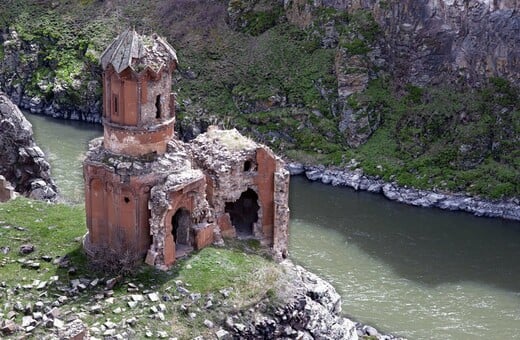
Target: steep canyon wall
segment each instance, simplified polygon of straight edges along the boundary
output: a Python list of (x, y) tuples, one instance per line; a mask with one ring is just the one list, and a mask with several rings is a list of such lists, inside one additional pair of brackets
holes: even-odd
[(520, 82), (520, 19), (519, 11), (520, 2), (513, 0), (498, 1), (482, 0), (473, 1), (455, 0), (405, 0), (401, 1), (357, 0), (318, 0), (311, 2), (296, 0), (285, 0), (284, 4), (289, 20), (300, 25), (310, 23), (310, 14), (321, 8), (330, 8), (350, 12), (361, 9), (370, 10), (383, 32), (379, 42), (389, 66), (394, 75), (417, 85), (433, 84), (459, 78), (473, 85), (477, 85), (487, 77), (504, 77), (516, 84)]

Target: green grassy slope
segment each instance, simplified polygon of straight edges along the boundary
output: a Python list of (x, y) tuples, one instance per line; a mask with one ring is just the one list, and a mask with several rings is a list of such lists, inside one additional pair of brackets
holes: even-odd
[[(203, 322), (207, 319), (216, 325), (223, 324), (230, 311), (236, 312), (260, 302), (276, 306), (278, 302), (276, 292), (278, 285), (283, 285), (284, 279), (283, 272), (277, 264), (255, 253), (259, 251), (256, 243), (237, 243), (225, 248), (206, 248), (188, 258), (177, 262), (171, 270), (165, 272), (144, 266), (124, 276), (102, 272), (89, 265), (81, 246), (81, 238), (86, 232), (84, 207), (52, 204), (20, 198), (0, 205), (0, 293), (0, 319), (5, 319), (10, 311), (15, 311), (14, 321), (21, 325), (25, 306), (30, 305), (34, 311), (36, 302), (41, 301), (45, 307), (57, 306), (64, 321), (71, 315), (78, 315), (88, 326), (92, 335), (99, 337), (103, 335), (103, 331), (98, 332), (106, 322), (114, 323), (118, 335), (126, 332), (128, 337), (142, 338), (146, 336), (155, 338), (162, 337), (161, 332), (182, 339), (190, 339), (196, 336), (212, 337), (215, 331), (205, 326)], [(31, 333), (34, 338), (48, 336), (52, 330), (41, 325)], [(24, 244), (34, 244), (35, 251), (26, 255), (19, 254), (19, 247)], [(117, 283), (112, 290), (106, 288), (105, 281), (116, 277)], [(55, 261), (64, 257), (68, 258), (69, 265), (63, 267)], [(86, 286), (71, 293), (70, 288), (80, 282)], [(143, 300), (133, 304), (132, 295), (143, 295)], [(160, 301), (151, 301), (149, 293), (156, 293)], [(17, 338), (25, 332), (18, 332), (12, 338)], [(164, 306), (161, 318), (157, 312), (163, 308), (160, 304)], [(37, 288), (44, 281), (45, 287)], [(34, 263), (38, 263), (39, 267), (34, 269)], [(23, 306), (21, 311), (17, 306)]]

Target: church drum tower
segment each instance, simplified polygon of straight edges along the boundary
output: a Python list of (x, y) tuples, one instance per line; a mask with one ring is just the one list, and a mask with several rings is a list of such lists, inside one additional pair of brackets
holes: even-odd
[(174, 133), (174, 98), (171, 92), (172, 73), (177, 65), (176, 52), (166, 41), (156, 35), (142, 37), (133, 30), (128, 29), (117, 37), (101, 55), (101, 63), (103, 70), (103, 116), (104, 134), (102, 144), (97, 146), (94, 151), (90, 150), (84, 163), (86, 218), (88, 232), (84, 241), (84, 248), (90, 256), (102, 254), (133, 254), (144, 257), (151, 243), (148, 202), (150, 195), (150, 190), (162, 177), (154, 173), (153, 168), (140, 165), (165, 153), (168, 144)]

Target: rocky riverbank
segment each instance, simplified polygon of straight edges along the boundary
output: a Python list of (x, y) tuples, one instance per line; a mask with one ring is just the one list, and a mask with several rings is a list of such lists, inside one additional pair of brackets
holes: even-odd
[(18, 192), (26, 196), (37, 199), (48, 200), (55, 200), (57, 197), (57, 188), (50, 174), (50, 166), (46, 159), (44, 154), (34, 141), (32, 127), (15, 104), (4, 94), (0, 92), (0, 173), (14, 188)]
[(280, 264), (289, 281), (283, 286), (282, 290), (277, 292), (282, 300), (277, 308), (272, 310), (273, 306), (258, 303), (254, 308), (231, 315), (225, 320), (225, 328), (230, 331), (234, 338), (271, 338), (324, 339), (334, 339), (355, 340), (366, 336), (386, 340), (403, 338), (382, 334), (374, 328), (351, 320), (341, 315), (341, 298), (332, 285), (314, 274), (286, 259)]
[(324, 166), (308, 166), (298, 163), (289, 163), (287, 167), (292, 175), (305, 175), (310, 181), (318, 181), (324, 184), (329, 184), (335, 186), (344, 186), (353, 188), (356, 190), (363, 190), (375, 193), (380, 193), (391, 200), (415, 206), (424, 207), (432, 207), (454, 211), (458, 210), (468, 212), (476, 216), (497, 217), (513, 220), (520, 220), (520, 202), (518, 198), (506, 200), (491, 200), (459, 194), (422, 190), (401, 186), (394, 182), (388, 183), (382, 180), (364, 175), (362, 169), (328, 169)]

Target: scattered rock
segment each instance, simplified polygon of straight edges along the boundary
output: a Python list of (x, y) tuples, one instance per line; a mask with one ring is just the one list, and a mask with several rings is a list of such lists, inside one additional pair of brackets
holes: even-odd
[(53, 307), (50, 311), (46, 313), (46, 316), (51, 319), (55, 319), (60, 316), (61, 312), (60, 311), (57, 307)]
[(217, 338), (217, 339), (222, 340), (227, 340), (232, 338), (230, 334), (226, 330), (222, 329), (219, 329), (215, 334)]
[(36, 323), (32, 316), (24, 316), (22, 319), (22, 327), (24, 328), (35, 325)]
[(20, 254), (25, 255), (29, 254), (33, 252), (34, 252), (35, 248), (33, 244), (24, 244), (20, 246), (19, 250)]
[(140, 294), (135, 294), (130, 296), (131, 300), (135, 302), (139, 302), (144, 301), (144, 296)]
[(90, 282), (89, 285), (92, 288), (96, 287), (98, 285), (99, 281), (100, 280), (96, 278)]
[(64, 327), (65, 323), (61, 319), (55, 318), (53, 320), (53, 326), (56, 328), (60, 329)]
[(54, 264), (58, 265), (59, 268), (68, 268), (70, 264), (70, 259), (67, 254), (64, 256), (56, 258), (53, 262)]
[(7, 319), (9, 320), (5, 320), (3, 325), (0, 330), (3, 335), (11, 335), (15, 333), (18, 329), (18, 327), (14, 321)]
[(104, 323), (104, 326), (109, 329), (117, 328), (115, 327), (118, 326), (114, 323), (110, 321), (108, 321)]
[(117, 276), (116, 278), (112, 278), (106, 281), (105, 289), (109, 290), (113, 289), (115, 285), (116, 285), (119, 280), (119, 279)]
[(90, 335), (87, 327), (80, 319), (76, 319), (65, 325), (59, 333), (59, 339), (89, 339)]
[(138, 321), (137, 318), (133, 317), (131, 318), (126, 320), (125, 323), (131, 326), (134, 326), (137, 322)]
[(157, 334), (158, 337), (161, 338), (168, 338), (168, 333), (164, 331), (158, 331)]
[(183, 295), (187, 295), (191, 292), (185, 288), (181, 286), (178, 286), (177, 289), (178, 292)]
[(149, 297), (150, 301), (155, 302), (159, 301), (159, 297), (158, 293), (155, 292), (153, 293), (148, 294), (148, 299)]
[(191, 295), (189, 296), (192, 301), (197, 301), (203, 296), (199, 293), (191, 293), (193, 294), (189, 294)]
[(228, 298), (231, 293), (233, 290), (233, 288), (231, 287), (229, 288), (222, 289), (218, 292), (220, 292), (224, 298)]
[(116, 334), (116, 330), (114, 329), (107, 329), (103, 334), (103, 336), (107, 337), (111, 337), (115, 335)]
[(91, 307), (90, 308), (90, 313), (93, 314), (99, 314), (103, 313), (103, 310), (101, 305), (96, 304)]

